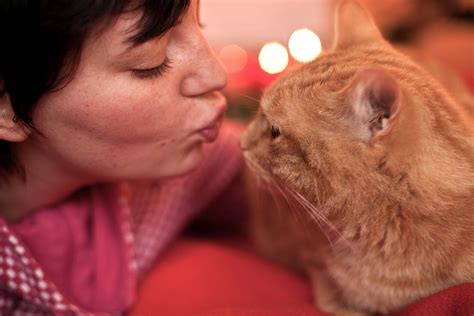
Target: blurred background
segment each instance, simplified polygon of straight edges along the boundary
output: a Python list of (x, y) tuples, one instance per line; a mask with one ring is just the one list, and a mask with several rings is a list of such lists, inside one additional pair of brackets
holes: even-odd
[[(333, 25), (334, 11), (338, 0), (201, 0), (201, 21), (204, 26), (204, 32), (229, 74), (229, 84), (225, 91), (229, 101), (229, 116), (245, 120), (254, 113), (261, 95), (265, 88), (286, 71), (316, 58), (323, 51), (331, 47), (333, 36)], [(368, 8), (385, 37), (398, 46), (408, 49), (437, 60), (456, 72), (468, 86), (474, 89), (474, 0), (359, 0)]]

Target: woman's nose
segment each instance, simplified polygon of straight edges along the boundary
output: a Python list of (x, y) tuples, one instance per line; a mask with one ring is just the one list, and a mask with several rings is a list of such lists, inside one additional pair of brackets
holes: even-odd
[(190, 71), (182, 82), (180, 89), (182, 95), (190, 97), (202, 95), (215, 91), (221, 90), (227, 85), (227, 75), (222, 65), (210, 47), (205, 38), (201, 34), (199, 43), (195, 43), (198, 45), (197, 49), (190, 59)]

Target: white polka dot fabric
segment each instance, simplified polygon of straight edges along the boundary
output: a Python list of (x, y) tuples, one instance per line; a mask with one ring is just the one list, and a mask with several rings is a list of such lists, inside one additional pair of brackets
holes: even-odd
[[(118, 188), (110, 191), (116, 193), (120, 209), (115, 213), (121, 218), (123, 237), (129, 249), (129, 277), (136, 281), (136, 276), (143, 277), (154, 261), (173, 238), (177, 236), (187, 223), (221, 192), (237, 174), (242, 163), (238, 142), (241, 127), (230, 123), (223, 125), (218, 141), (206, 148), (206, 158), (202, 166), (190, 175), (162, 183), (155, 182), (110, 184)], [(10, 231), (6, 222), (0, 216), (0, 315), (100, 315), (83, 310), (65, 297), (55, 285), (50, 281), (22, 241)]]
[(9, 230), (5, 222), (1, 218), (0, 221), (0, 309), (2, 315), (8, 311), (15, 314), (13, 315), (45, 314), (53, 310), (59, 312), (68, 310), (76, 312), (78, 308), (64, 301), (62, 294), (58, 291), (56, 287), (46, 279), (44, 273), (25, 247), (21, 243)]

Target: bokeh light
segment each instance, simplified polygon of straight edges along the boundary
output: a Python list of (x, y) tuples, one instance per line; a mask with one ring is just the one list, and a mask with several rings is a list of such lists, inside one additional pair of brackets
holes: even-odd
[(228, 73), (237, 73), (243, 70), (247, 64), (248, 59), (247, 52), (239, 46), (235, 45), (229, 45), (222, 48), (219, 53), (219, 57), (225, 68)]
[(288, 51), (285, 46), (277, 42), (271, 42), (264, 45), (261, 50), (258, 57), (259, 63), (261, 68), (266, 72), (270, 74), (276, 74), (281, 72), (285, 70), (288, 65), (289, 61)]
[(308, 62), (313, 60), (319, 56), (322, 50), (321, 42), (319, 38), (315, 33), (310, 30), (306, 28), (302, 28), (294, 31), (289, 40), (289, 49), (292, 57), (298, 61), (303, 62)]

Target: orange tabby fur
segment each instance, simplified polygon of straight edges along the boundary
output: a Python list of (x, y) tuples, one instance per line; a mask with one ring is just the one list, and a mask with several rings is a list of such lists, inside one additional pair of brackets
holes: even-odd
[(393, 312), (414, 301), (456, 284), (474, 281), (474, 115), (472, 105), (460, 102), (419, 66), (385, 42), (367, 12), (357, 3), (348, 0), (342, 2), (337, 11), (335, 47), (315, 60), (284, 76), (264, 94), (258, 116), (250, 125), (240, 141), (249, 166), (264, 180), (276, 183), (274, 189), (281, 203), (288, 199), (287, 209), (275, 208), (271, 197), (263, 195), (264, 200), (253, 212), (253, 234), (260, 249), (272, 258), (305, 271), (313, 282), (316, 303), (321, 309), (340, 315), (351, 315)]

